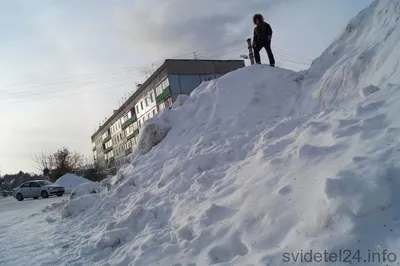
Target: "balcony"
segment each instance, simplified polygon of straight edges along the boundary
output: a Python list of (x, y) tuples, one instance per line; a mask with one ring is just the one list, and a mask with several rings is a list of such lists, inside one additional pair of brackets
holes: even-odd
[(133, 133), (131, 133), (131, 134), (127, 136), (127, 140), (129, 140), (138, 135), (139, 133), (139, 129), (135, 129), (137, 130), (133, 131)]
[(105, 153), (107, 153), (111, 151), (112, 149), (113, 151), (113, 146), (110, 147), (105, 149), (104, 152)]
[(171, 91), (170, 86), (168, 86), (168, 87), (164, 89), (162, 93), (156, 97), (156, 103), (158, 103), (162, 101), (170, 95)]
[(125, 156), (127, 156), (132, 153), (132, 148), (127, 148), (129, 149), (125, 150)]
[(123, 131), (125, 129), (132, 124), (137, 120), (136, 115), (133, 115), (133, 116), (123, 123), (121, 127)]
[(105, 139), (101, 142), (104, 144), (111, 139), (111, 137), (109, 134), (106, 139), (105, 137)]

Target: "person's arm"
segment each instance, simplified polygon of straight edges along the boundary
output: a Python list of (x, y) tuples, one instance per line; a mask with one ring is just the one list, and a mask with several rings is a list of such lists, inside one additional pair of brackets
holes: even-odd
[(254, 27), (253, 36), (253, 42), (252, 46), (255, 47), (258, 39), (258, 35), (256, 31), (257, 29), (257, 27)]
[(273, 31), (272, 30), (271, 26), (267, 23), (264, 24), (266, 24), (265, 26), (266, 34), (268, 41), (271, 41)]

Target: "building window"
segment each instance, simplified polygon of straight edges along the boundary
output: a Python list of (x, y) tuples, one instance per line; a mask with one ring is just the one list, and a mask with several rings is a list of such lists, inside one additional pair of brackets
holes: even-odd
[(156, 114), (156, 109), (154, 109), (152, 111), (154, 117)]
[(149, 106), (148, 99), (148, 97), (146, 97), (145, 100), (146, 107)]
[(162, 94), (163, 90), (163, 85), (161, 82), (156, 88), (156, 96), (160, 96), (158, 95)]
[(150, 94), (150, 100), (152, 104), (154, 101), (154, 94), (152, 91)]
[(143, 103), (143, 99), (140, 103), (141, 109), (142, 111), (144, 108)]
[(136, 113), (139, 113), (139, 107), (140, 106), (136, 105)]
[(169, 81), (167, 77), (163, 82), (163, 89), (167, 88), (169, 85)]

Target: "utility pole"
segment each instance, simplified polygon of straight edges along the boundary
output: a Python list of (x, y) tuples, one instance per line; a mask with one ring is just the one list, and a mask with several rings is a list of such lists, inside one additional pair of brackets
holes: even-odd
[(254, 58), (253, 51), (251, 43), (251, 38), (248, 38), (247, 40), (249, 53), (249, 57), (251, 65), (255, 64), (254, 63)]
[(196, 61), (197, 59), (196, 52), (193, 52), (194, 58)]

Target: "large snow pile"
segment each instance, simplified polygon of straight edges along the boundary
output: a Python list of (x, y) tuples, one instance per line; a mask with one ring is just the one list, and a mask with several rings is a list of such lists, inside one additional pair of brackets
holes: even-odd
[[(300, 252), (331, 253), (336, 252), (336, 262), (342, 265), (366, 265), (369, 252), (396, 252), (399, 246), (400, 194), (400, 120), (398, 114), (400, 98), (400, 43), (400, 0), (383, 0), (374, 2), (351, 21), (345, 32), (313, 64), (309, 70), (300, 73), (261, 65), (246, 67), (199, 86), (179, 108), (167, 110), (156, 120), (168, 125), (168, 133), (156, 142), (144, 145), (146, 153), (136, 153), (130, 164), (122, 169), (114, 179), (109, 190), (94, 194), (88, 194), (70, 201), (71, 208), (64, 214), (71, 217), (61, 222), (62, 231), (74, 233), (65, 261), (88, 265), (289, 265), (303, 258)], [(345, 260), (338, 261), (338, 251), (348, 249), (352, 254)], [(320, 260), (313, 265), (333, 265)], [(76, 232), (84, 233), (78, 238)]]
[(65, 174), (58, 179), (57, 179), (55, 183), (64, 187), (66, 192), (69, 193), (81, 184), (83, 184), (89, 182), (93, 182), (82, 177), (71, 173), (66, 173), (68, 174)]

